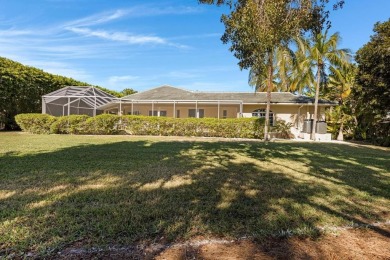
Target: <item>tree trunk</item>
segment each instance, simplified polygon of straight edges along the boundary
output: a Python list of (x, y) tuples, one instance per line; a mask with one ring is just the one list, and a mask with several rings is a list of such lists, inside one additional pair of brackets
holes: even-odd
[(337, 138), (338, 141), (343, 141), (343, 128), (344, 124), (343, 119), (342, 120), (339, 131)]
[(317, 120), (318, 114), (317, 116), (318, 108), (319, 90), (320, 87), (321, 77), (322, 64), (318, 64), (317, 78), (316, 91), (315, 96), (314, 113), (313, 123), (312, 130), (311, 138), (314, 142), (315, 140), (315, 136), (316, 130)]
[(269, 139), (269, 116), (270, 112), (271, 94), (272, 89), (273, 69), (273, 61), (272, 52), (271, 50), (269, 54), (268, 67), (268, 74), (267, 99), (266, 114), (265, 118), (264, 135), (264, 140), (266, 143)]

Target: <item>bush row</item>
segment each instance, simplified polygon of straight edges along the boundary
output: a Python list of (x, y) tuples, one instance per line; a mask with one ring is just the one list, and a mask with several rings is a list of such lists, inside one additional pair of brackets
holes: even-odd
[(44, 114), (19, 114), (14, 118), (23, 131), (40, 134), (50, 133), (59, 134), (93, 134), (108, 135), (125, 133), (133, 135), (151, 135), (174, 136), (196, 136), (215, 137), (238, 138), (263, 138), (264, 119), (250, 118), (218, 119), (212, 118), (176, 118), (158, 117), (136, 116), (121, 116), (105, 114), (94, 117), (90, 117), (85, 115), (74, 115), (59, 117), (55, 117)]

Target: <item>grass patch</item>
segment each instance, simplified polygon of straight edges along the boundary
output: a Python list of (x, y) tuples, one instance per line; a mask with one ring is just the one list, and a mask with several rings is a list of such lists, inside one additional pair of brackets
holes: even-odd
[(29, 251), (48, 254), (79, 241), (86, 246), (103, 246), (133, 243), (161, 239), (176, 241), (197, 236), (234, 238), (246, 235), (262, 238), (272, 234), (296, 234), (310, 236), (317, 234), (319, 227), (347, 225), (389, 220), (390, 214), (390, 149), (367, 146), (320, 143), (278, 142), (265, 144), (261, 142), (234, 142), (184, 138), (180, 140), (169, 137), (89, 136), (54, 135), (34, 135), (23, 133), (0, 133), (0, 256), (14, 252), (18, 254)]

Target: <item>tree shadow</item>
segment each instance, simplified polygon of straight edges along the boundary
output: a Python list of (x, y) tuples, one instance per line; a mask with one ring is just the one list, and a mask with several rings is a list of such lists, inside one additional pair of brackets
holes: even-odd
[[(385, 220), (389, 215), (388, 205), (389, 201), (389, 155), (369, 148), (353, 148), (353, 154), (348, 155), (349, 147), (340, 145), (324, 144), (315, 147), (311, 144), (286, 143), (222, 142), (202, 142), (180, 141), (161, 142), (143, 141), (123, 141), (96, 145), (86, 144), (43, 153), (19, 155), (16, 151), (0, 155), (0, 230), (4, 235), (0, 237), (0, 255), (15, 252), (35, 251), (44, 254), (49, 254), (79, 241), (84, 246), (103, 246), (127, 244), (177, 241), (199, 236), (238, 238), (244, 236), (260, 238), (293, 234), (313, 236), (318, 234), (318, 228), (324, 225), (353, 223), (367, 223), (374, 220)], [(385, 231), (376, 230), (383, 235), (390, 236)], [(380, 205), (380, 200), (387, 204)]]

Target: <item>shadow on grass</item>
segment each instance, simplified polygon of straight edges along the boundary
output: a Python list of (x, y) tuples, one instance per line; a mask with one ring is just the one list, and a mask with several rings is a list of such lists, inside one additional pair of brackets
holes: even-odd
[[(297, 234), (307, 236), (319, 235), (318, 227), (331, 225), (361, 224), (386, 220), (389, 216), (390, 157), (388, 153), (371, 149), (332, 144), (290, 143), (271, 143), (203, 142), (175, 141), (169, 142), (127, 141), (97, 145), (87, 144), (44, 153), (23, 155), (10, 151), (0, 156), (0, 234), (0, 255), (15, 252), (37, 251), (46, 255), (79, 241), (84, 246), (132, 244), (142, 242), (171, 242), (198, 236), (205, 237), (227, 237), (236, 238), (249, 235), (260, 239), (272, 235)], [(389, 233), (377, 227), (376, 232), (389, 237)]]

